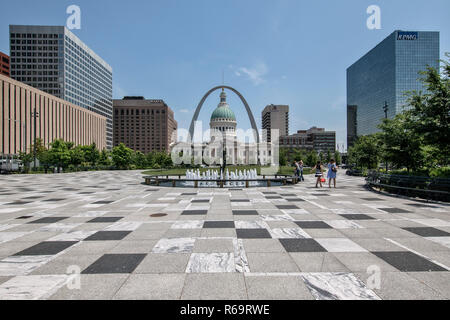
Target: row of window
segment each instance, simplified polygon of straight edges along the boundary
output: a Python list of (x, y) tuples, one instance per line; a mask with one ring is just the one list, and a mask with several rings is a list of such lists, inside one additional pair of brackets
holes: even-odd
[(11, 69), (52, 69), (56, 70), (58, 69), (58, 65), (51, 65), (33, 64), (35, 65), (28, 64), (24, 65), (15, 64), (11, 65)]
[(51, 45), (58, 44), (62, 45), (64, 41), (60, 40), (17, 40), (11, 39), (11, 44), (47, 44)]
[[(11, 50), (22, 51), (31, 51), (29, 50), (38, 51), (58, 51), (58, 46), (11, 46)], [(61, 49), (62, 51), (62, 48)]]
[[(143, 115), (148, 114), (146, 115), (161, 114), (165, 114), (165, 110), (161, 110), (145, 109), (139, 110), (131, 109), (125, 109), (127, 110), (121, 109), (120, 111), (120, 115)], [(117, 115), (119, 115), (119, 110), (115, 110), (114, 114)]]
[(11, 51), (11, 57), (17, 56), (18, 57), (56, 57), (60, 56), (61, 57), (63, 56), (62, 52), (45, 52), (47, 51), (41, 52), (30, 52), (32, 51), (23, 52), (17, 51), (19, 52), (13, 51)]
[(52, 38), (56, 39), (57, 38), (63, 38), (63, 35), (61, 34), (49, 34), (43, 33), (45, 34), (40, 34), (32, 33), (34, 34), (29, 33), (25, 34), (26, 33), (11, 33), (10, 36), (11, 40), (13, 38), (44, 38), (42, 39)]

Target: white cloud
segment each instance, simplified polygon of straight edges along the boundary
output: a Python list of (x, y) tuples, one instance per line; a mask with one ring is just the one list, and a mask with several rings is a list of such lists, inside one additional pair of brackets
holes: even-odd
[(261, 62), (252, 67), (241, 67), (234, 71), (235, 75), (239, 77), (244, 75), (256, 86), (261, 84), (265, 82), (264, 76), (268, 73), (268, 69), (265, 63)]

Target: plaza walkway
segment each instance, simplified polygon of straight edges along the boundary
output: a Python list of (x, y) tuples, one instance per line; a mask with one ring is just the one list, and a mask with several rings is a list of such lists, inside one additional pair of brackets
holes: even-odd
[[(119, 171), (45, 175), (0, 176), (0, 299), (450, 299), (450, 206), (426, 203), (381, 195), (365, 190), (363, 178), (338, 175), (338, 189), (314, 189), (313, 177), (306, 177), (306, 181), (295, 186), (233, 190), (225, 189), (193, 189), (143, 186), (142, 174), (137, 171)], [(81, 272), (80, 282), (71, 274)]]

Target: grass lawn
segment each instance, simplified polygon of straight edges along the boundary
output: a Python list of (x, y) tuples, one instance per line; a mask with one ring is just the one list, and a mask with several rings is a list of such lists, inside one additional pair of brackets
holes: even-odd
[[(142, 173), (145, 175), (185, 175), (187, 169), (183, 168), (175, 168), (171, 169), (153, 169), (147, 170)], [(256, 168), (259, 176), (262, 167), (258, 166), (227, 166), (227, 169), (231, 171), (238, 170), (247, 170)], [(281, 166), (279, 169), (278, 174), (283, 175), (294, 175), (294, 167), (288, 166)], [(219, 170), (219, 168), (199, 168), (200, 172), (206, 171), (210, 169), (215, 170)], [(308, 168), (304, 168), (304, 174), (310, 174), (310, 169)]]

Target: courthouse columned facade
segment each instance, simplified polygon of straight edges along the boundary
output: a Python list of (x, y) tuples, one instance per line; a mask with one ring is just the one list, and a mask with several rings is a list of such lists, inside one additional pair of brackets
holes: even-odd
[(106, 148), (106, 117), (73, 104), (47, 93), (0, 74), (0, 153), (4, 155), (18, 154), (21, 150), (29, 152), (34, 142), (34, 120), (33, 113), (36, 107), (36, 137), (41, 139), (46, 147), (57, 138), (73, 142), (77, 145), (87, 145), (95, 142), (99, 150)]

